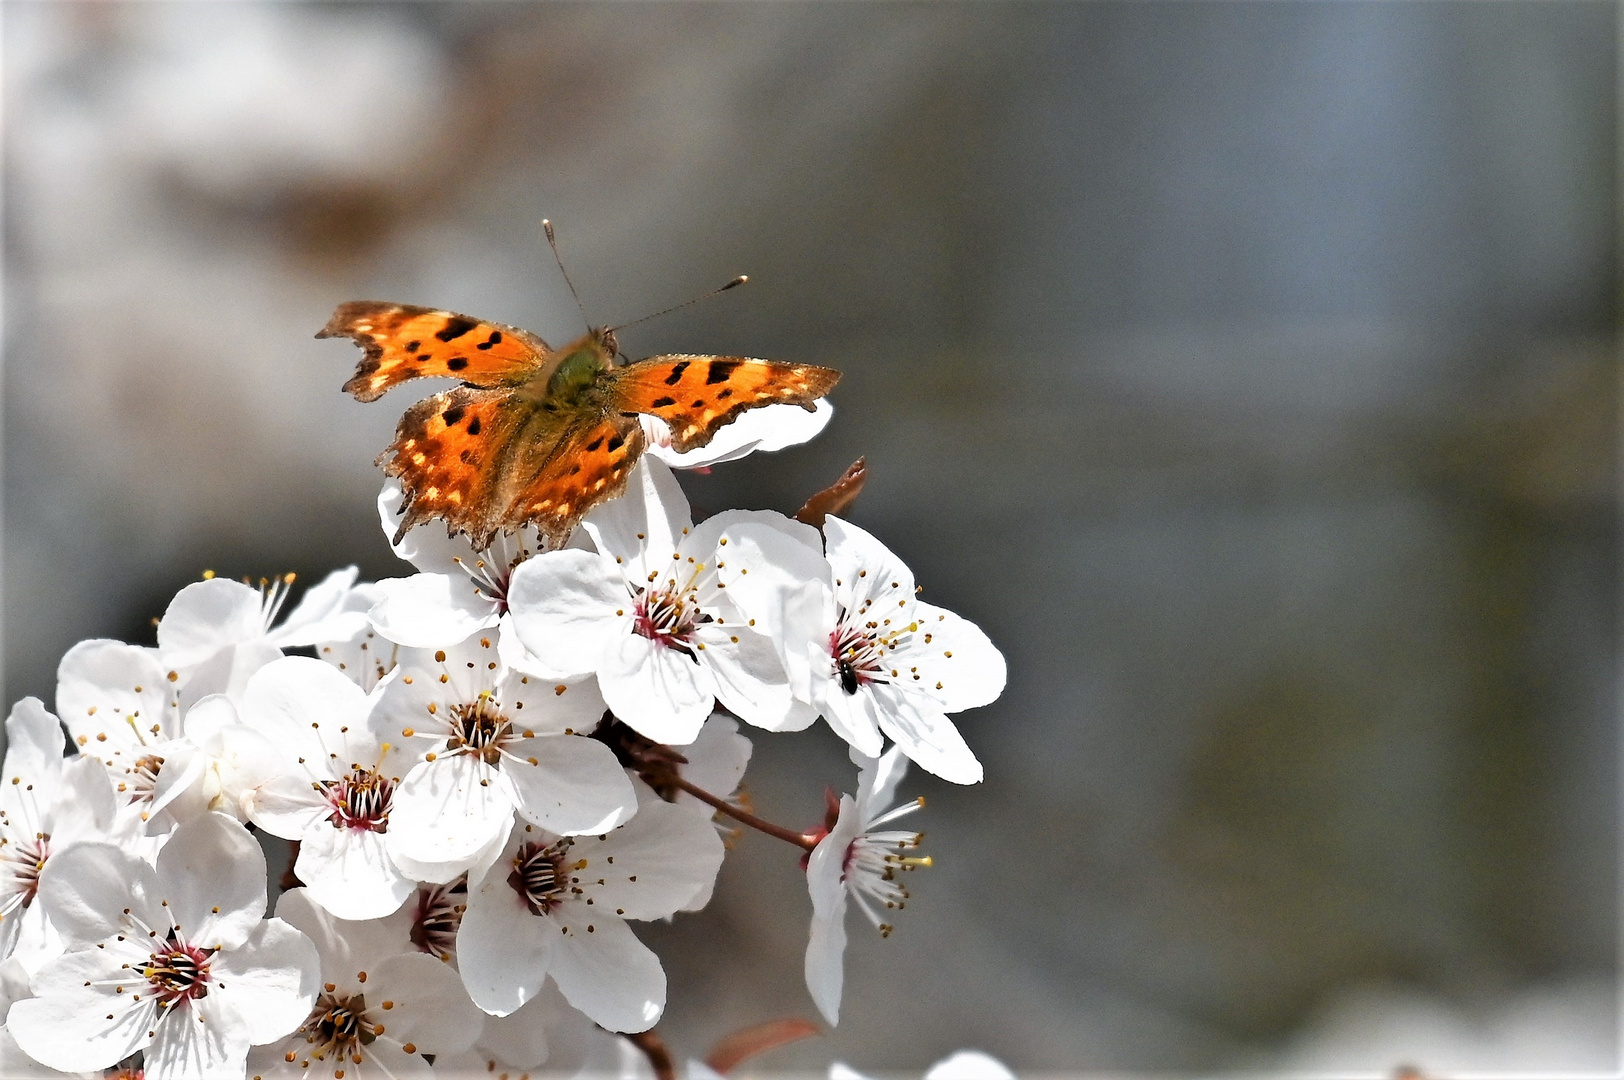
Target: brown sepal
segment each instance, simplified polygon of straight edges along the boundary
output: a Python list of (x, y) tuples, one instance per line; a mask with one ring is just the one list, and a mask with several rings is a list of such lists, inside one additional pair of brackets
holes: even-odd
[(867, 478), (866, 459), (859, 457), (832, 485), (812, 495), (794, 516), (797, 520), (821, 530), (826, 517), (831, 514), (841, 515), (853, 504), (863, 488)]

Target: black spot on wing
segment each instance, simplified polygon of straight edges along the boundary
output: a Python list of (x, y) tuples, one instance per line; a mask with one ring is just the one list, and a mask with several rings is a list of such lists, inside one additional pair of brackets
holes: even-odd
[(663, 396), (656, 399), (651, 402), (651, 407), (656, 408), (661, 408), (675, 404), (675, 399), (668, 396)]
[(462, 357), (454, 357), (446, 362), (447, 368), (452, 371), (459, 371), (467, 367), (468, 363), (467, 359)]
[(603, 437), (599, 436), (586, 446), (586, 452), (596, 452), (599, 447), (603, 442)]
[(611, 453), (617, 450), (623, 445), (624, 441), (621, 436), (617, 435), (610, 438), (606, 450)]
[(479, 434), (482, 425), (479, 417), (475, 416), (470, 422), (467, 429), (468, 434), (472, 436)]
[(446, 325), (436, 332), (435, 337), (444, 342), (448, 342), (464, 335), (479, 325), (477, 321), (460, 316), (454, 316), (447, 321)]
[(676, 364), (665, 380), (667, 385), (674, 385), (680, 381), (684, 372), (690, 365), (691, 361), (681, 361)]
[(481, 350), (488, 350), (503, 340), (503, 337), (500, 331), (493, 331), (485, 342), (479, 343), (476, 347)]
[(406, 344), (405, 351), (409, 353), (416, 353), (420, 347), (421, 342), (414, 340)]
[(726, 381), (741, 364), (739, 360), (716, 360), (711, 362), (705, 384), (710, 385)]
[(732, 396), (732, 392), (731, 388), (723, 388), (716, 395), (718, 401), (726, 400)]
[(442, 416), (442, 418), (447, 427), (455, 426), (461, 419), (465, 413), (465, 407), (461, 405), (455, 405), (445, 410)]

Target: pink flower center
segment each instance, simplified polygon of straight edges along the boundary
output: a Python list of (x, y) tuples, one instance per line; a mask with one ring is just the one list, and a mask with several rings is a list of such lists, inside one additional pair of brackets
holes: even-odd
[(5, 882), (3, 911), (8, 914), (16, 907), (25, 907), (33, 901), (37, 893), (40, 875), (50, 854), (49, 835), (38, 834), (17, 844), (6, 843), (0, 850), (0, 865), (10, 880)]
[(149, 964), (143, 972), (162, 1008), (206, 996), (209, 977), (209, 960), (212, 950), (203, 949), (172, 937), (160, 950), (151, 954)]
[(688, 645), (699, 622), (709, 621), (709, 617), (703, 615), (686, 591), (668, 588), (656, 593), (642, 592), (636, 599), (634, 613), (634, 632), (667, 647), (679, 649), (692, 655)]
[(382, 833), (387, 831), (387, 822), (392, 803), (393, 782), (374, 771), (356, 767), (347, 775), (337, 780), (324, 782), (328, 803), (332, 807), (328, 819), (335, 828)]

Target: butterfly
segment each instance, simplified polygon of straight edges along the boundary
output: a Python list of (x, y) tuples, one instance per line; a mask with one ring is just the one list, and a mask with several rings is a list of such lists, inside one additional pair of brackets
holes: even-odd
[(809, 410), (837, 383), (841, 373), (829, 368), (731, 356), (661, 354), (619, 366), (613, 328), (598, 328), (557, 350), (529, 331), (437, 309), (372, 301), (341, 304), (317, 338), (349, 337), (365, 350), (354, 375), (342, 388), (361, 402), (374, 401), (394, 385), (423, 376), (449, 376), (462, 384), (417, 402), (402, 415), (394, 441), (378, 458), (389, 476), (400, 478), (405, 497), (395, 543), (414, 525), (441, 517), (451, 533), (464, 532), (478, 551), (489, 546), (498, 533), (533, 524), (552, 548), (562, 547), (587, 511), (622, 492), (646, 442), (638, 414), (656, 417), (668, 424), (678, 453), (707, 445), (717, 430), (746, 410), (775, 403), (795, 403)]

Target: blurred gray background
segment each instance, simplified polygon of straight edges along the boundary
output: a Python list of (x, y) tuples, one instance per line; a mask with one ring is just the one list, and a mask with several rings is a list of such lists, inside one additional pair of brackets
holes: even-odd
[[(311, 338), (338, 302), (365, 297), (450, 307), (569, 340), (583, 327), (539, 234), (548, 215), (593, 320), (628, 320), (748, 272), (750, 287), (625, 332), (625, 351), (737, 352), (841, 367), (835, 422), (815, 444), (687, 480), (696, 508), (793, 507), (863, 453), (874, 475), (853, 516), (909, 560), (930, 599), (979, 621), (1009, 656), (1009, 691), (960, 725), (988, 768), (984, 786), (960, 790), (919, 775), (933, 868), (887, 942), (853, 922), (845, 1019), (836, 1033), (762, 1058), (759, 1068), (915, 1070), (958, 1046), (980, 1046), (1023, 1070), (1141, 1073), (1241, 1069), (1616, 1069), (1617, 843), (1617, 9), (1605, 3), (387, 5), (5, 4), (4, 680), (7, 697), (53, 694), (56, 660), (81, 637), (147, 641), (169, 594), (201, 572), (398, 575), (374, 514), (378, 452), (409, 397), (363, 407), (339, 392), (356, 350)], [(808, 906), (792, 856), (754, 836), (733, 854), (709, 911), (646, 931), (672, 972), (665, 1035), (686, 1056), (740, 1024), (812, 1009), (799, 980)], [(817, 819), (824, 784), (852, 785), (841, 743), (824, 732), (759, 739), (750, 785), (762, 813), (797, 826)]]

